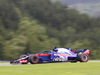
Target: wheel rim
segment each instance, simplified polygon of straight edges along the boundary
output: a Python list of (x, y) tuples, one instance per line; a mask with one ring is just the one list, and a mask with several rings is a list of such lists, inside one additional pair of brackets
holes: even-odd
[(38, 59), (35, 55), (35, 57), (33, 57), (33, 61), (36, 62), (38, 61)]
[(31, 59), (33, 63), (38, 63), (39, 61), (39, 60), (38, 56), (32, 56)]
[(83, 55), (82, 58), (83, 61), (87, 61), (88, 59), (87, 55)]

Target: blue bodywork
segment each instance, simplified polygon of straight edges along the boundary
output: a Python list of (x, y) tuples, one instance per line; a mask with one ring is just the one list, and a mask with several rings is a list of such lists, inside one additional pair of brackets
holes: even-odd
[[(86, 49), (82, 49), (78, 51), (73, 50), (69, 48), (54, 48), (53, 51), (49, 51), (45, 50), (38, 54), (33, 54), (36, 55), (39, 59), (39, 63), (41, 63), (45, 61), (49, 62), (58, 61), (63, 61), (76, 60), (78, 57), (79, 52), (80, 54), (84, 53), (89, 54), (90, 50)], [(27, 60), (28, 62), (28, 60), (31, 55), (28, 53), (28, 55), (26, 57), (19, 59), (16, 61), (13, 62), (15, 63), (19, 63), (20, 61), (24, 62), (26, 62), (21, 60)]]
[(45, 50), (38, 54), (36, 55), (39, 56), (39, 60), (40, 58), (39, 62), (48, 61), (48, 62), (57, 61), (64, 61), (73, 60), (77, 59), (78, 55), (78, 53), (80, 52), (82, 53), (83, 53), (87, 50), (89, 49), (84, 49), (78, 50), (80, 51), (79, 52), (78, 51), (73, 50), (69, 48), (54, 48), (53, 51), (49, 51)]

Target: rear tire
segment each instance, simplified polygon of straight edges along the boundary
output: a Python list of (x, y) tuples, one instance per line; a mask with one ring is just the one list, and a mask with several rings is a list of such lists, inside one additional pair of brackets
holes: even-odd
[(78, 60), (81, 62), (87, 62), (89, 60), (89, 56), (86, 54), (79, 54), (78, 56)]
[(39, 57), (36, 55), (31, 55), (29, 58), (29, 60), (31, 64), (35, 64), (39, 62)]

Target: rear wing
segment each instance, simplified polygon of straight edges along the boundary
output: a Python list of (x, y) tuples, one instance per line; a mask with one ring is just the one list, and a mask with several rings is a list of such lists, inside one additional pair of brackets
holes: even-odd
[(84, 53), (88, 55), (89, 55), (90, 51), (91, 50), (85, 49), (81, 49), (80, 52)]

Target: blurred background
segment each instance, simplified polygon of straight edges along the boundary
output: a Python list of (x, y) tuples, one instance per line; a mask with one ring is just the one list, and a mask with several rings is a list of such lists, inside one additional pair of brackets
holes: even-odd
[(90, 57), (90, 59), (100, 59), (100, 0), (0, 0), (0, 60), (8, 60), (17, 59), (20, 55), (28, 53), (32, 53), (32, 54), (40, 52), (43, 50), (52, 50), (54, 46), (61, 47), (65, 47), (70, 48), (75, 50), (82, 49), (87, 49), (91, 50)]

